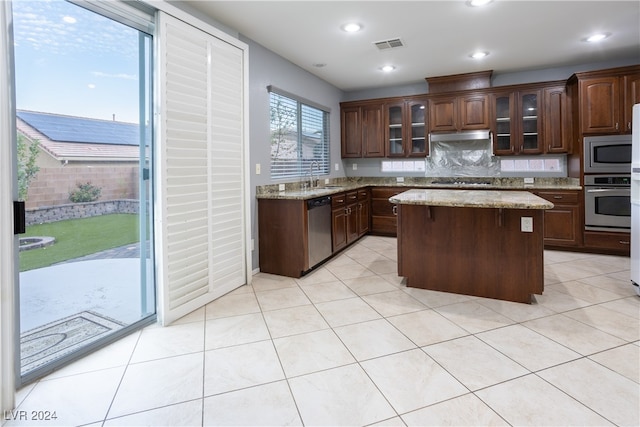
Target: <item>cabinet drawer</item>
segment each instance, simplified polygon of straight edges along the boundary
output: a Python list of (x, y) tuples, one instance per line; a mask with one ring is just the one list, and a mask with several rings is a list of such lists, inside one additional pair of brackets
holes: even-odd
[(629, 254), (630, 250), (630, 233), (618, 233), (598, 232), (586, 231), (584, 234), (584, 243), (585, 247), (599, 249), (611, 250), (620, 253)]
[(358, 191), (352, 191), (346, 193), (346, 204), (350, 204), (355, 203), (358, 199)]
[(367, 189), (362, 189), (358, 190), (358, 200), (363, 201), (368, 199), (369, 197), (369, 190)]
[(535, 194), (555, 204), (571, 205), (575, 205), (579, 203), (579, 192), (575, 191), (540, 191)]
[(344, 207), (346, 203), (346, 193), (339, 193), (331, 196), (331, 199), (332, 209), (341, 208), (339, 207)]
[(371, 189), (371, 197), (375, 199), (384, 199), (388, 201), (389, 198), (393, 196), (401, 193), (405, 191), (409, 190), (409, 188), (400, 188), (394, 187), (390, 188), (380, 187), (376, 187)]
[(371, 199), (371, 212), (373, 216), (395, 217), (396, 216), (393, 211), (394, 204), (390, 203), (387, 199)]

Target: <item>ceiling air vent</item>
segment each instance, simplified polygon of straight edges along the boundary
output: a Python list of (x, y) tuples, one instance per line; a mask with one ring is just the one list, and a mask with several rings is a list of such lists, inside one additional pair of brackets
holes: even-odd
[(375, 42), (374, 41), (375, 46), (380, 50), (384, 50), (389, 49), (403, 47), (404, 45), (403, 41), (399, 38), (396, 38), (392, 39), (386, 40)]

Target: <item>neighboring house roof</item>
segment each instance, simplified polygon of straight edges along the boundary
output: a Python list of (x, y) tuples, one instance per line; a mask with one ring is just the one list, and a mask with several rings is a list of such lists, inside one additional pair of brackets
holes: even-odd
[(95, 119), (47, 113), (24, 111), (18, 110), (16, 114), (18, 117), (53, 141), (64, 142), (91, 143), (125, 145), (139, 145), (139, 132), (137, 124)]
[(61, 115), (17, 110), (17, 130), (32, 140), (39, 140), (42, 149), (58, 160), (81, 161), (135, 161), (139, 160), (138, 131), (138, 125), (136, 124)]

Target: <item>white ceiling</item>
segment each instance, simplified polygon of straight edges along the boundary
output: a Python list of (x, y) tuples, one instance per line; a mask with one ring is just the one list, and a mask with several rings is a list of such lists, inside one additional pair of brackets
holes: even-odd
[[(533, 1), (497, 0), (482, 8), (469, 7), (464, 0), (446, 1), (212, 1), (195, 0), (183, 2), (345, 91), (421, 82), (426, 77), (492, 70), (494, 74), (573, 65), (637, 57), (640, 64), (640, 1)], [(400, 37), (405, 47), (382, 51), (373, 42)], [(595, 32), (610, 32), (611, 36), (598, 44), (587, 43), (581, 40)], [(363, 24), (363, 30), (351, 35), (341, 30), (341, 25), (353, 21)], [(483, 60), (473, 60), (468, 56), (477, 49), (491, 52)], [(386, 64), (396, 65), (396, 71), (384, 74), (379, 68)], [(313, 64), (327, 64), (320, 68)]]

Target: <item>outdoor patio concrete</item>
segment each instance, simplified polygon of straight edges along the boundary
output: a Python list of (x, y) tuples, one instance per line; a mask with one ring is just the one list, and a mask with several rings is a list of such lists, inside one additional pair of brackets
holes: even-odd
[[(140, 272), (140, 262), (138, 258), (110, 258), (74, 261), (20, 273), (20, 311), (21, 331), (25, 332), (37, 327), (83, 311), (89, 310), (127, 324), (139, 320), (141, 311)], [(153, 298), (148, 298), (150, 306), (153, 310)]]

